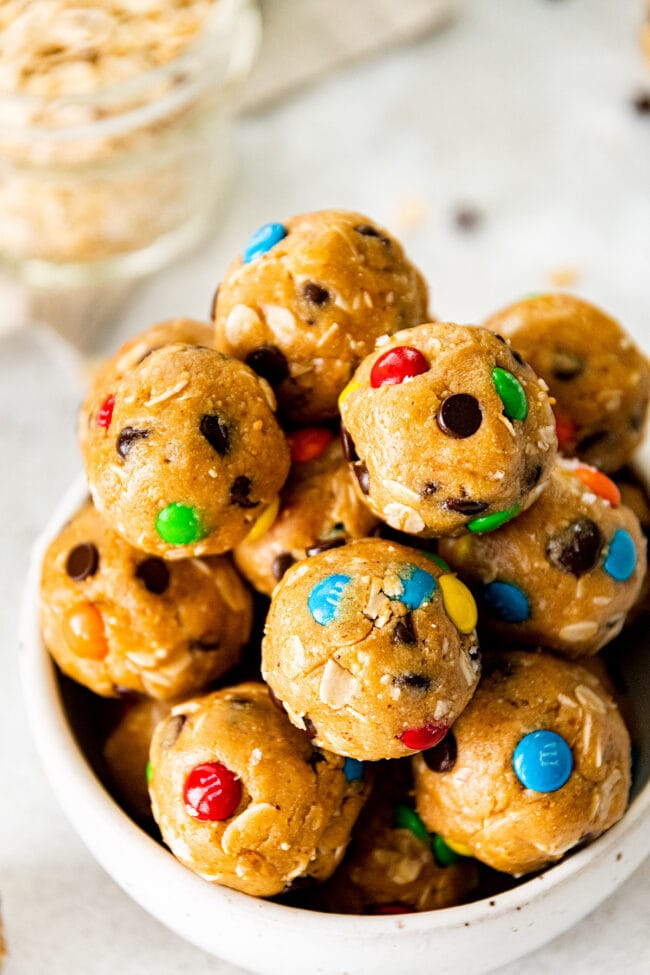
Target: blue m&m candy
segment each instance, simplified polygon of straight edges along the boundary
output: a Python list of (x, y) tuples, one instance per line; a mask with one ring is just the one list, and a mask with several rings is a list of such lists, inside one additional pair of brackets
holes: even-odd
[(604, 564), (604, 569), (606, 573), (617, 581), (626, 581), (633, 575), (637, 562), (637, 554), (634, 542), (629, 533), (623, 529), (618, 529), (613, 536)]
[(349, 757), (344, 760), (343, 770), (346, 780), (350, 782), (357, 780), (361, 780), (363, 777), (363, 762)]
[(334, 574), (327, 577), (315, 585), (308, 598), (308, 609), (313, 619), (319, 624), (324, 626), (336, 619), (342, 597), (348, 585), (351, 581), (351, 576), (344, 574)]
[(249, 238), (244, 247), (242, 257), (243, 263), (248, 263), (268, 252), (287, 235), (287, 229), (283, 224), (277, 223), (267, 223), (261, 227)]
[(524, 736), (518, 744), (513, 754), (513, 766), (516, 776), (525, 788), (542, 793), (554, 792), (559, 789), (569, 780), (573, 767), (573, 755), (567, 742), (558, 734), (549, 730), (539, 730)]
[(530, 619), (530, 606), (528, 598), (523, 590), (515, 584), (499, 581), (495, 581), (485, 586), (483, 593), (484, 602), (489, 612), (498, 619), (512, 623), (520, 623)]
[(413, 610), (417, 609), (424, 603), (430, 600), (437, 586), (434, 576), (424, 570), (412, 565), (407, 565), (400, 570), (399, 575), (403, 585), (403, 592), (397, 598), (406, 605), (408, 609)]

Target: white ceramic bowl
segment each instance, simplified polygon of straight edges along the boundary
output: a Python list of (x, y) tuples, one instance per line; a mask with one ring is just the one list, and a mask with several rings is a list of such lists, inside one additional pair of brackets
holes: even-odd
[(86, 498), (86, 487), (80, 480), (68, 491), (34, 550), (24, 603), (21, 644), (24, 690), (33, 732), (45, 770), (65, 813), (97, 861), (134, 900), (175, 932), (208, 952), (264, 975), (393, 975), (398, 971), (416, 975), (478, 975), (531, 951), (567, 929), (613, 892), (650, 852), (650, 714), (650, 655), (644, 627), (636, 627), (635, 638), (640, 644), (632, 657), (622, 662), (634, 714), (640, 753), (632, 802), (623, 820), (598, 840), (547, 871), (504, 893), (463, 906), (419, 914), (387, 916), (344, 916), (311, 912), (252, 898), (229, 889), (212, 886), (192, 874), (126, 816), (97, 779), (74, 734), (61, 696), (56, 671), (40, 639), (37, 614), (40, 565), (45, 546)]

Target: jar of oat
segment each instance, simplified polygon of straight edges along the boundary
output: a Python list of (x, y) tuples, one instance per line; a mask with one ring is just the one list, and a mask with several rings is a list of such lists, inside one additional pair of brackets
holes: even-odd
[(251, 65), (259, 39), (259, 10), (252, 0), (7, 0), (0, 5), (0, 265), (19, 270), (30, 282), (82, 284), (152, 271), (198, 240), (211, 224), (232, 170), (230, 120), (234, 92)]

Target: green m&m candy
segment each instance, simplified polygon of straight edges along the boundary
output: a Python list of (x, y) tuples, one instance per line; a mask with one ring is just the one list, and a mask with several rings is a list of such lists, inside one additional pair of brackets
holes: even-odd
[(523, 421), (528, 416), (528, 405), (525, 392), (519, 380), (509, 371), (496, 366), (492, 371), (492, 378), (494, 386), (503, 404), (505, 414), (509, 419)]
[(170, 545), (186, 545), (194, 543), (204, 537), (206, 533), (201, 524), (198, 513), (193, 507), (177, 502), (168, 505), (159, 512), (156, 521), (156, 529), (160, 537)]
[(394, 807), (393, 814), (395, 827), (409, 830), (420, 840), (429, 844), (430, 839), (430, 835), (425, 825), (419, 815), (409, 806), (403, 803), (397, 803)]
[(486, 533), (495, 530), (515, 517), (519, 512), (520, 506), (516, 504), (507, 509), (482, 516), (476, 517), (467, 523), (467, 527), (470, 532), (477, 534)]

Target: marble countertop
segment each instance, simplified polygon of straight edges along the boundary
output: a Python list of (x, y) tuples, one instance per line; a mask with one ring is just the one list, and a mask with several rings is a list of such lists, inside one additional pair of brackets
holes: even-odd
[[(123, 337), (161, 318), (182, 314), (204, 317), (224, 266), (252, 229), (263, 222), (303, 210), (338, 205), (366, 211), (396, 231), (432, 283), (432, 308), (438, 317), (474, 322), (516, 296), (564, 283), (618, 315), (646, 350), (650, 351), (649, 275), (650, 255), (650, 116), (634, 112), (630, 98), (650, 81), (636, 38), (643, 5), (635, 0), (503, 0), (498, 4), (467, 0), (458, 21), (443, 33), (344, 70), (265, 113), (239, 121), (240, 172), (214, 240), (132, 293), (117, 323), (87, 338), (91, 351), (109, 351)], [(235, 975), (236, 970), (181, 941), (138, 908), (96, 865), (59, 811), (31, 743), (20, 698), (16, 631), (19, 597), (31, 542), (79, 465), (74, 438), (74, 419), (83, 384), (78, 356), (45, 330), (22, 328), (0, 336), (0, 445), (4, 464), (0, 485), (0, 765), (4, 776), (0, 813), (0, 890), (10, 950), (7, 975)], [(643, 975), (650, 970), (647, 906), (650, 901), (650, 860), (646, 862), (617, 893), (574, 929), (528, 958), (501, 969), (499, 975), (542, 975), (566, 969), (576, 975)], [(460, 207), (479, 214), (475, 226), (461, 230), (454, 217)]]

